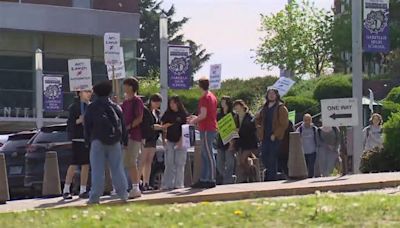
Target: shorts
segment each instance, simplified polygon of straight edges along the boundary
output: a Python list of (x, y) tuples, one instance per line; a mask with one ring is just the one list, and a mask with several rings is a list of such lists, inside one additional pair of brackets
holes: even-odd
[(140, 153), (142, 145), (142, 142), (140, 142), (129, 139), (127, 148), (124, 151), (123, 159), (124, 161), (124, 167), (127, 168), (137, 167), (138, 165), (138, 160)]
[(76, 141), (72, 141), (72, 161), (71, 165), (89, 165), (90, 163), (90, 150), (86, 145), (84, 142)]
[(144, 148), (156, 148), (157, 144), (157, 139), (152, 139), (148, 140), (145, 140)]

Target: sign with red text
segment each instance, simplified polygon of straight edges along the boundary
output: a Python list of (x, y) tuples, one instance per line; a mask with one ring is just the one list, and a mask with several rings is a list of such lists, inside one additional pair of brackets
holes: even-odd
[(118, 33), (105, 33), (104, 38), (104, 54), (105, 64), (108, 65), (119, 65), (120, 61), (120, 34)]
[(92, 80), (91, 63), (90, 59), (70, 59), (68, 61), (69, 75), (69, 79), (70, 91), (80, 91), (91, 90), (92, 88)]

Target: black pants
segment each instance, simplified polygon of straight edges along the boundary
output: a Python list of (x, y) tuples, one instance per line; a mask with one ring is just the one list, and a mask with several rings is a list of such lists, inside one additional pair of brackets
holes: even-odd
[(305, 154), (305, 159), (307, 167), (308, 173), (308, 178), (313, 178), (314, 176), (314, 170), (316, 158), (316, 154), (315, 152), (311, 154)]

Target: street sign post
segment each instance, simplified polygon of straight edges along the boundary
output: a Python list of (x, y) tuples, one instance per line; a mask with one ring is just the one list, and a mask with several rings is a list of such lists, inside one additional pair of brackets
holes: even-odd
[(321, 108), (322, 120), (323, 126), (337, 127), (348, 126), (358, 126), (359, 124), (358, 114), (359, 110), (357, 99), (353, 98), (344, 98), (340, 99), (331, 99), (321, 100)]

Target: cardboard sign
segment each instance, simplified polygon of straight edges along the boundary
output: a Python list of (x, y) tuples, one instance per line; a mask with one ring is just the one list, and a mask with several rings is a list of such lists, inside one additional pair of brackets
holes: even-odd
[(225, 145), (231, 141), (232, 139), (239, 138), (236, 125), (232, 114), (227, 114), (227, 115), (222, 118), (222, 119), (218, 121), (218, 130), (224, 145)]
[(186, 149), (194, 146), (195, 144), (195, 127), (191, 125), (187, 124), (183, 124), (185, 125), (182, 125), (182, 147)]
[(92, 88), (92, 80), (91, 63), (90, 59), (70, 59), (69, 61), (68, 59), (69, 75), (69, 79), (70, 91), (78, 91), (91, 90)]
[(358, 116), (359, 108), (357, 103), (357, 99), (353, 98), (343, 98), (341, 99), (331, 99), (321, 100), (321, 106), (322, 120), (323, 126), (335, 127), (346, 126), (358, 126)]
[(105, 64), (108, 65), (118, 65), (120, 62), (121, 57), (120, 56), (120, 34), (118, 33), (105, 33), (104, 38), (104, 52)]
[(288, 118), (294, 125), (295, 123), (296, 113), (295, 109), (294, 111), (290, 111), (288, 114)]
[(287, 94), (290, 89), (295, 83), (295, 81), (294, 81), (289, 78), (284, 77), (280, 77), (273, 86), (270, 87), (276, 89), (279, 91), (279, 95), (282, 97)]
[(124, 59), (124, 54), (123, 49), (124, 48), (120, 47), (120, 62), (116, 65), (114, 65), (114, 76), (113, 74), (112, 65), (107, 65), (108, 78), (109, 80), (118, 79), (122, 79), (126, 78), (125, 66)]
[(222, 88), (221, 87), (221, 79), (222, 65), (220, 64), (215, 64), (210, 66), (210, 90), (214, 90)]

